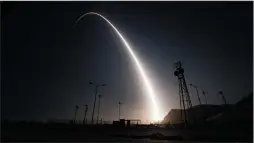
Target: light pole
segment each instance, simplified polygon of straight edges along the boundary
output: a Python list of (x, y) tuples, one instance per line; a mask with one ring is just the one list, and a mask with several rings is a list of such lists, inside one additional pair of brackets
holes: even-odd
[(118, 102), (119, 106), (119, 122), (120, 120), (120, 107), (122, 103), (120, 102)]
[(225, 104), (227, 104), (225, 97), (222, 91), (218, 91), (220, 92), (217, 94), (221, 95), (222, 99)]
[(84, 105), (85, 107), (85, 113), (84, 117), (83, 124), (86, 124), (86, 116), (88, 109), (88, 105)]
[(74, 123), (76, 123), (76, 118), (77, 112), (79, 108), (80, 107), (76, 105), (74, 117)]
[(202, 91), (202, 93), (205, 98), (206, 103), (207, 105), (207, 101), (206, 92), (204, 91)]
[(199, 102), (200, 106), (202, 104), (200, 98), (197, 86), (196, 86), (192, 84), (188, 84), (191, 86), (195, 88), (197, 93), (197, 95)]
[(89, 83), (89, 84), (94, 85), (95, 85), (96, 89), (95, 87), (95, 98), (93, 108), (92, 115), (92, 119), (91, 123), (93, 124), (94, 111), (96, 102), (97, 92), (99, 87), (102, 86), (106, 86), (106, 84), (98, 84), (90, 82)]
[(99, 120), (99, 116), (100, 104), (100, 100), (102, 96), (100, 93), (98, 97), (99, 97), (99, 100), (98, 110), (97, 119), (97, 125)]

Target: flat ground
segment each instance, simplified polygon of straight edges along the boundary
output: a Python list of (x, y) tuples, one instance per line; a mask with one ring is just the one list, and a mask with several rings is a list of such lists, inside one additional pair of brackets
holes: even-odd
[(202, 142), (211, 141), (227, 141), (231, 142), (242, 141), (252, 142), (252, 131), (248, 131), (238, 130), (240, 131), (232, 130), (206, 130), (202, 129), (198, 130), (168, 129), (164, 128), (143, 126), (144, 127), (135, 127), (137, 126), (127, 128), (125, 127), (118, 127), (110, 125), (85, 125), (87, 126), (79, 125), (50, 124), (10, 124), (2, 126), (2, 136), (1, 141), (36, 141), (34, 142), (42, 141), (49, 142), (47, 141), (56, 142), (60, 141), (67, 142), (97, 141), (118, 142), (123, 142), (144, 141), (153, 142), (168, 141), (172, 142), (185, 141), (204, 141)]

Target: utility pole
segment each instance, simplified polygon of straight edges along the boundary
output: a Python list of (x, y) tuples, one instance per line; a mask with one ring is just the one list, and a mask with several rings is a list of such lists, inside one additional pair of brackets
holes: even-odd
[(192, 84), (188, 84), (191, 86), (195, 88), (196, 90), (197, 95), (200, 106), (202, 104), (200, 98), (197, 86), (196, 86)]
[(91, 123), (93, 124), (94, 111), (96, 102), (97, 92), (99, 87), (102, 86), (106, 86), (106, 84), (100, 84), (102, 85), (90, 82), (89, 83), (89, 84), (94, 85), (95, 85), (95, 98), (93, 108), (92, 115), (92, 119)]
[(202, 93), (205, 99), (206, 105), (207, 103), (207, 99), (206, 92), (204, 91), (202, 91)]
[(99, 100), (98, 110), (97, 119), (97, 125), (99, 120), (99, 116), (100, 104), (100, 100), (102, 96), (100, 93), (98, 97), (99, 97)]
[(76, 123), (76, 118), (77, 112), (79, 108), (80, 107), (76, 105), (74, 117), (74, 123)]
[(220, 92), (217, 94), (221, 95), (222, 99), (225, 104), (227, 104), (225, 97), (222, 91), (218, 91)]
[(85, 107), (85, 113), (83, 123), (84, 124), (88, 123), (87, 122), (86, 116), (87, 114), (88, 109), (88, 105), (84, 105)]
[(119, 122), (120, 120), (120, 107), (122, 103), (120, 102), (118, 102), (119, 106)]

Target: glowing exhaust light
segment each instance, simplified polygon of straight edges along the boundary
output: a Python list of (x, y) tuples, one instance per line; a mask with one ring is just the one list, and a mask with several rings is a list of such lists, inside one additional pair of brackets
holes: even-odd
[(73, 27), (77, 24), (79, 20), (83, 18), (84, 16), (89, 15), (95, 15), (99, 16), (105, 20), (115, 31), (121, 39), (122, 41), (125, 45), (129, 52), (133, 58), (137, 66), (144, 81), (148, 91), (148, 93), (152, 101), (153, 105), (153, 120), (155, 120), (157, 121), (162, 119), (164, 117), (159, 116), (160, 109), (159, 111), (158, 105), (156, 101), (154, 93), (151, 85), (141, 65), (134, 53), (127, 42), (123, 37), (121, 34), (111, 22), (103, 16), (97, 13), (93, 12), (88, 12), (90, 13), (86, 13), (83, 15), (78, 19)]

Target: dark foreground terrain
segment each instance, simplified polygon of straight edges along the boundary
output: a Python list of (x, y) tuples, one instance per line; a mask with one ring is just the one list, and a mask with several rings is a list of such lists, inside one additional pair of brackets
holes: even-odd
[(94, 141), (121, 142), (127, 142), (147, 140), (154, 141), (161, 141), (165, 140), (170, 141), (225, 141), (234, 142), (239, 141), (252, 142), (252, 131), (236, 130), (209, 130), (201, 129), (197, 130), (191, 129), (187, 130), (183, 129), (172, 129), (156, 127), (148, 126), (119, 127), (111, 125), (86, 125), (56, 124), (50, 124), (28, 123), (6, 123), (2, 124), (1, 141), (10, 141), (14, 142), (21, 141), (32, 141), (39, 142), (37, 141), (49, 142), (47, 141), (56, 142), (60, 141), (63, 142), (71, 142)]
[(5, 120), (1, 122), (1, 141), (10, 141), (14, 142), (21, 141), (32, 141), (37, 142), (41, 141), (46, 142), (71, 142), (94, 141), (120, 142), (147, 141), (151, 142), (164, 141), (170, 141), (174, 142), (181, 141), (188, 141), (217, 142), (252, 142), (253, 136), (253, 93), (244, 98), (233, 106), (224, 105), (226, 108), (217, 115), (205, 119), (198, 120), (192, 124), (189, 124), (187, 129), (184, 129), (182, 125), (176, 125), (168, 124), (164, 127), (160, 127), (151, 125), (135, 125), (128, 127), (112, 125), (93, 125), (71, 124), (42, 123), (36, 122), (10, 122)]

